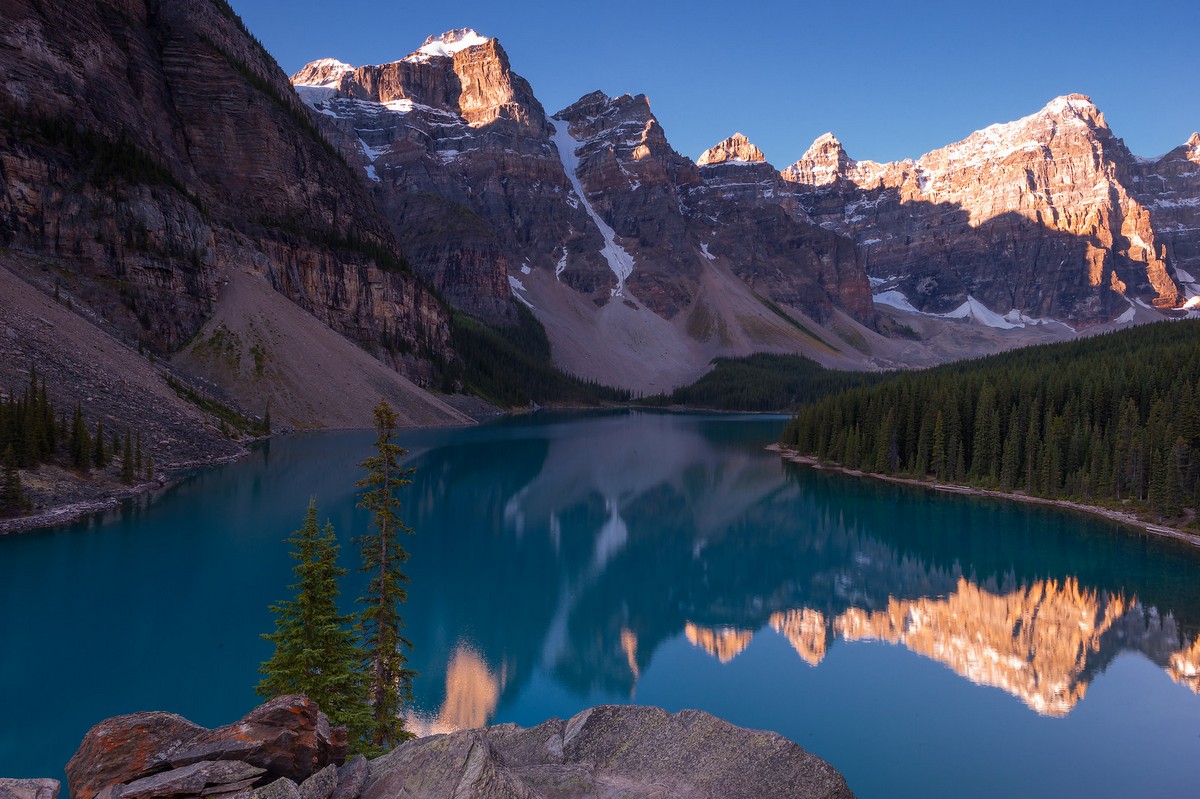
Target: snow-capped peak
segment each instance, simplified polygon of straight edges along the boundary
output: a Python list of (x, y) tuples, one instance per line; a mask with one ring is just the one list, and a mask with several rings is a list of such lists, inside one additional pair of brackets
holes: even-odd
[(474, 46), (485, 44), (491, 39), (482, 35), (470, 28), (463, 28), (445, 32), (440, 35), (428, 37), (421, 48), (408, 56), (403, 60), (407, 62), (422, 62), (437, 57), (452, 57), (457, 53)]
[(1011, 122), (992, 125), (982, 131), (1003, 136), (1015, 134), (1024, 136), (1030, 131), (1043, 127), (1048, 119), (1057, 119), (1094, 128), (1107, 128), (1103, 115), (1088, 96), (1080, 94), (1069, 94), (1054, 98), (1036, 113)]
[(291, 77), (292, 83), (297, 86), (301, 86), (325, 88), (337, 88), (342, 76), (347, 73), (355, 71), (355, 67), (333, 58), (324, 58), (306, 64), (301, 70)]
[(337, 69), (342, 71), (355, 69), (352, 65), (346, 63), (334, 58), (323, 58), (309, 63), (307, 66), (317, 68), (324, 68)]

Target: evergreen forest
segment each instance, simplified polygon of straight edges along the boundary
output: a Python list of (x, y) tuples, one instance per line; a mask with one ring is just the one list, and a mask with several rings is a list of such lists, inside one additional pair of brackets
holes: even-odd
[(802, 407), (784, 429), (781, 445), (824, 461), (859, 470), (1095, 504), (1121, 506), (1162, 519), (1189, 521), (1200, 504), (1200, 320), (1155, 324), (1059, 344), (1043, 345), (918, 372), (897, 373), (878, 383), (833, 394)]
[(20, 478), (19, 469), (31, 470), (50, 462), (84, 474), (109, 472), (125, 484), (132, 485), (140, 478), (153, 480), (154, 468), (152, 455), (143, 457), (142, 435), (125, 426), (123, 433), (99, 420), (92, 429), (85, 422), (81, 406), (77, 402), (70, 416), (49, 398), (45, 382), (32, 366), (24, 391), (0, 392), (0, 511), (0, 519), (29, 512), (31, 504)]

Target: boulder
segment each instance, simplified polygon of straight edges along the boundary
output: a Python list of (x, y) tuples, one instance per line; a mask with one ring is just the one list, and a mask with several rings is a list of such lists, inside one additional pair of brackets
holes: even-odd
[(61, 787), (59, 781), (52, 779), (14, 779), (0, 778), (0, 799), (56, 799)]
[(163, 797), (210, 793), (206, 789), (212, 786), (249, 786), (265, 770), (248, 764), (236, 761), (202, 761), (194, 764), (141, 778), (111, 791), (111, 799), (153, 799)]
[(176, 749), (200, 735), (205, 729), (177, 715), (164, 712), (145, 712), (111, 718), (96, 725), (86, 734), (79, 748), (67, 764), (66, 771), (71, 799), (91, 799), (102, 789), (108, 786), (127, 782), (167, 768), (166, 757)]
[(301, 782), (329, 764), (341, 765), (347, 755), (347, 743), (345, 727), (331, 728), (327, 718), (312, 701), (303, 696), (288, 695), (276, 698), (253, 710), (238, 722), (201, 733), (171, 753), (169, 763), (176, 768), (205, 760), (237, 760), (262, 768), (272, 777), (285, 777), (295, 782)]
[(330, 799), (338, 783), (338, 766), (330, 764), (315, 773), (299, 785), (299, 791), (300, 799)]
[(339, 768), (337, 776), (337, 781), (331, 799), (358, 799), (362, 792), (369, 775), (370, 768), (367, 759), (362, 755), (357, 755)]
[(457, 799), (564, 799), (581, 796), (652, 796), (665, 799), (719, 796), (725, 799), (849, 799), (853, 797), (842, 776), (833, 767), (778, 734), (742, 729), (697, 710), (670, 714), (654, 707), (602, 706), (581, 713), (565, 722), (555, 719), (529, 729), (508, 725), (413, 740), (373, 762), (362, 799), (419, 799), (454, 795)]
[(247, 795), (249, 799), (299, 799), (300, 795), (297, 784), (288, 778), (281, 778), (263, 787), (254, 790)]

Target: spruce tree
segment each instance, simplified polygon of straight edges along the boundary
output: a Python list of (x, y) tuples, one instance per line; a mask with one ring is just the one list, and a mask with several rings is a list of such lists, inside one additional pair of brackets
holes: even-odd
[(412, 533), (399, 516), (400, 504), (397, 491), (410, 483), (411, 468), (402, 468), (398, 462), (407, 452), (394, 441), (396, 415), (384, 400), (374, 408), (374, 424), (376, 431), (375, 454), (360, 463), (368, 474), (356, 484), (364, 490), (358, 505), (373, 515), (369, 531), (358, 539), (362, 556), (362, 570), (371, 576), (365, 594), (359, 601), (365, 606), (360, 615), (372, 717), (369, 741), (376, 751), (387, 750), (414, 736), (405, 729), (401, 709), (412, 700), (411, 681), (414, 673), (406, 666), (411, 643), (404, 637), (399, 605), (406, 600), (408, 579), (402, 569), (409, 556), (399, 541), (401, 533)]
[(349, 729), (351, 741), (360, 741), (370, 723), (365, 681), (352, 616), (341, 613), (338, 607), (338, 580), (347, 572), (336, 564), (339, 548), (333, 526), (329, 523), (319, 530), (316, 498), (310, 501), (303, 524), (288, 540), (295, 548), (290, 554), (297, 562), (293, 569), (296, 581), (290, 588), (296, 592), (294, 598), (269, 606), (275, 617), (276, 632), (262, 636), (276, 645), (274, 654), (258, 669), (264, 676), (256, 688), (257, 694), (266, 698), (295, 693), (303, 694), (317, 703), (334, 724), (345, 724)]
[(0, 518), (19, 515), (28, 512), (30, 508), (30, 503), (24, 492), (17, 469), (16, 456), (11, 445), (5, 448), (3, 455), (3, 481), (0, 487)]
[(121, 480), (127, 485), (131, 485), (135, 482), (136, 476), (134, 469), (133, 453), (130, 432), (127, 427), (124, 438), (124, 444), (122, 455)]
[(91, 448), (92, 442), (82, 415), (81, 406), (77, 403), (72, 424), (71, 447), (72, 466), (86, 472), (89, 466), (92, 453)]
[(98, 419), (94, 438), (93, 459), (93, 465), (98, 469), (103, 469), (108, 465), (109, 453), (105, 446), (103, 421)]

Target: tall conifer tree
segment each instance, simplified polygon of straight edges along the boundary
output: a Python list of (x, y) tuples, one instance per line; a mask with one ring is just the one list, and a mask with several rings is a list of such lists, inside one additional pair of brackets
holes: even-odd
[(370, 721), (365, 682), (352, 616), (341, 613), (338, 606), (338, 579), (347, 572), (336, 564), (339, 547), (331, 523), (319, 530), (317, 504), (314, 498), (309, 504), (303, 524), (288, 540), (295, 548), (291, 555), (297, 562), (293, 570), (297, 582), (289, 587), (296, 592), (295, 598), (270, 606), (276, 618), (276, 632), (262, 636), (276, 645), (272, 657), (258, 669), (264, 676), (255, 691), (261, 696), (270, 697), (293, 693), (304, 694), (317, 703), (334, 724), (346, 724), (352, 741), (361, 741)]
[(374, 408), (375, 454), (360, 463), (368, 474), (357, 484), (363, 491), (358, 505), (372, 514), (370, 530), (358, 539), (362, 555), (362, 570), (370, 576), (365, 596), (359, 600), (364, 606), (360, 614), (372, 716), (370, 743), (378, 750), (390, 749), (413, 736), (404, 727), (401, 709), (412, 700), (411, 682), (413, 673), (407, 665), (411, 643), (405, 638), (398, 606), (406, 600), (408, 578), (402, 569), (409, 555), (400, 543), (401, 534), (414, 532), (401, 520), (398, 490), (409, 483), (412, 469), (399, 466), (407, 451), (394, 442), (396, 415), (384, 400)]

